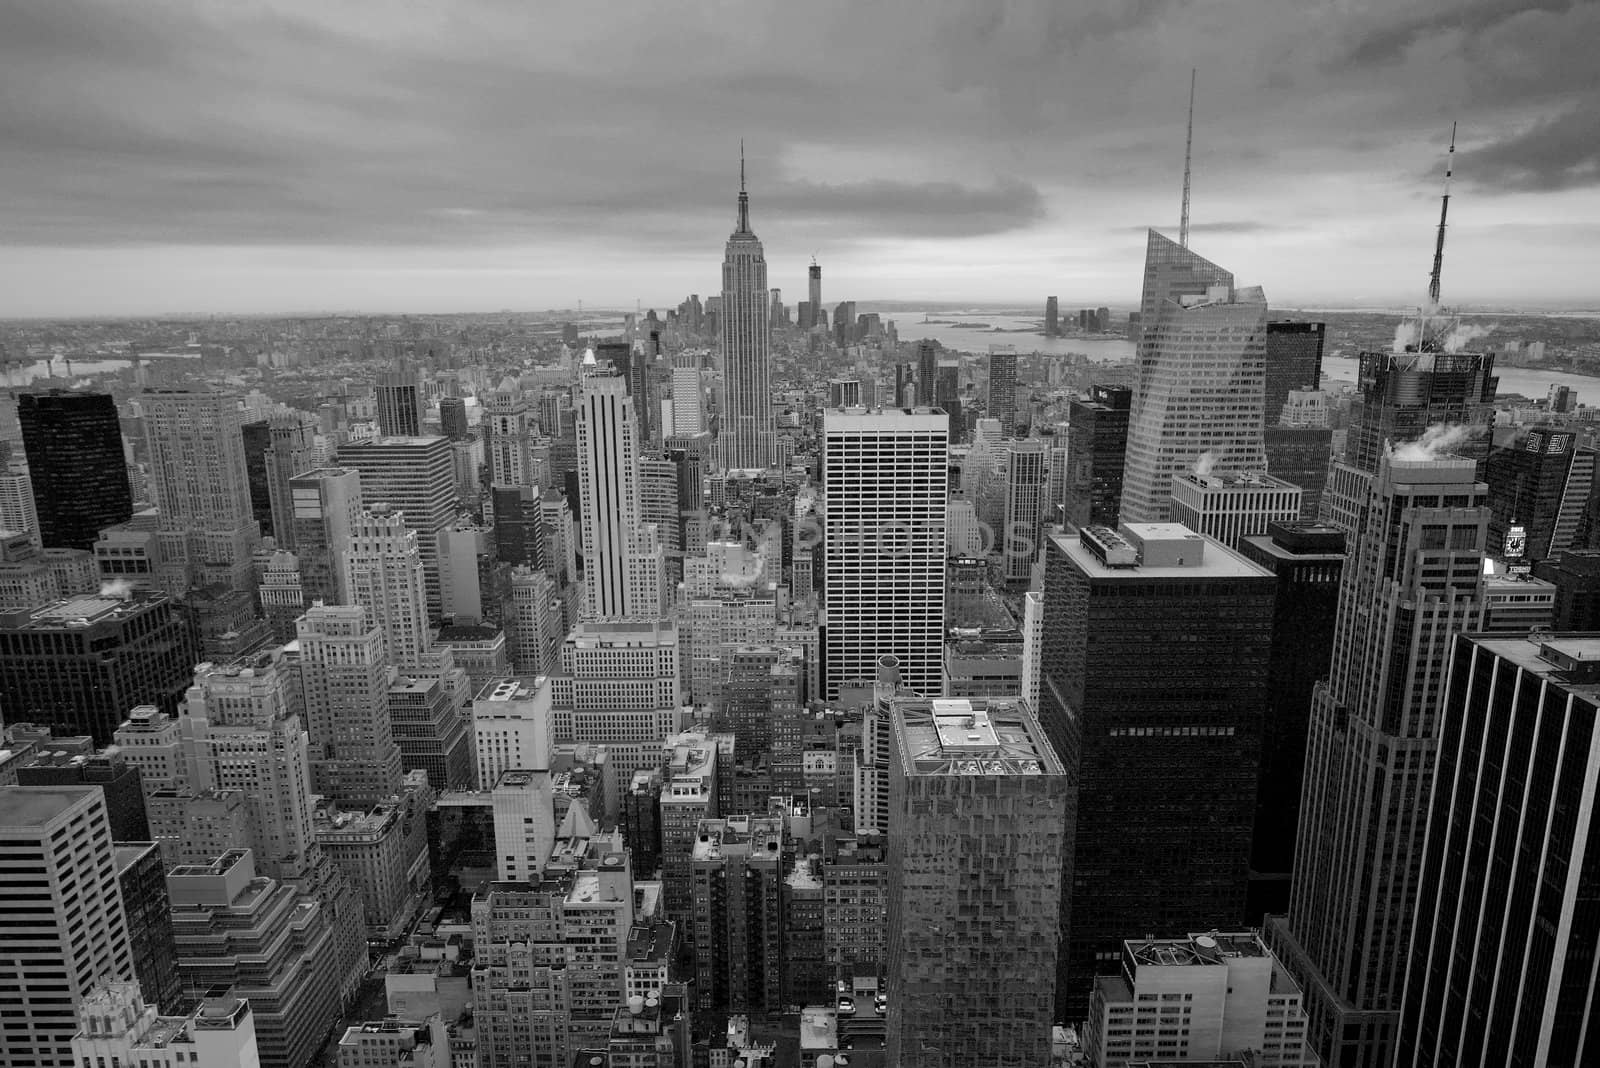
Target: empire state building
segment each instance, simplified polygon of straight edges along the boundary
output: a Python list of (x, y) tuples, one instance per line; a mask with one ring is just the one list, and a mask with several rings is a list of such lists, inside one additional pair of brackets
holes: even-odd
[(719, 443), (721, 466), (727, 470), (763, 470), (775, 462), (775, 430), (769, 385), (769, 296), (763, 246), (750, 228), (748, 195), (745, 189), (743, 160), (741, 152), (741, 186), (738, 199), (737, 228), (727, 241), (724, 265), (721, 314), (723, 389)]

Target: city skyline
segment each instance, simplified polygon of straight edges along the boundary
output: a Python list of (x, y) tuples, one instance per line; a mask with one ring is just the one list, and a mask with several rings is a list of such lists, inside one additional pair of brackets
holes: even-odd
[(979, 7), (849, 9), (822, 4), (810, 19), (718, 18), (714, 9), (644, 10), (602, 22), (563, 11), (528, 15), (479, 5), (399, 12), (280, 3), (243, 10), (165, 2), (133, 13), (98, 2), (9, 10), (0, 21), (0, 139), (11, 165), (0, 214), (6, 316), (395, 309), (418, 305), (442, 312), (605, 304), (671, 306), (686, 292), (716, 293), (714, 258), (743, 133), (777, 287), (800, 294), (812, 254), (828, 269), (830, 292), (860, 299), (1040, 302), (1051, 292), (1085, 302), (1130, 302), (1144, 227), (1177, 231), (1187, 71), (1197, 67), (1192, 245), (1267, 285), (1284, 306), (1309, 303), (1412, 304), (1422, 297), (1449, 123), (1461, 120), (1445, 301), (1582, 305), (1595, 242), (1600, 176), (1582, 45), (1600, 30), (1594, 5), (1374, 5), (1369, 11), (1240, 3), (1200, 12), (1165, 4)]

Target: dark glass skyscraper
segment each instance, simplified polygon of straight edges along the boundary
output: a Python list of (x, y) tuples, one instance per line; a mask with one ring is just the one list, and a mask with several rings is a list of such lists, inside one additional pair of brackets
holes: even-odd
[(1281, 320), (1268, 322), (1266, 340), (1264, 426), (1277, 426), (1287, 394), (1294, 389), (1318, 389), (1326, 334), (1325, 323)]
[(1074, 527), (1097, 525), (1115, 527), (1118, 521), (1123, 480), (1132, 392), (1128, 387), (1093, 385), (1088, 400), (1073, 400), (1070, 404), (1067, 457), (1068, 467), (1064, 487), (1064, 521)]
[(114, 399), (109, 394), (54, 390), (43, 393), (26, 393), (18, 396), (18, 410), (25, 452), (29, 466), (42, 544), (51, 548), (92, 549), (101, 528), (126, 521), (132, 516), (132, 497), (125, 464), (118, 413)]
[(1600, 1064), (1600, 999), (1596, 995), (1596, 948), (1600, 941), (1600, 812), (1600, 639), (1589, 636), (1532, 635), (1516, 638), (1464, 637), (1454, 647), (1450, 686), (1439, 723), (1438, 772), (1427, 821), (1427, 845), (1417, 894), (1418, 918), (1408, 954), (1396, 1068), (1469, 1065), (1572, 1066)]
[(1287, 910), (1297, 831), (1309, 712), (1314, 684), (1328, 673), (1346, 544), (1343, 532), (1331, 526), (1273, 523), (1266, 534), (1242, 538), (1239, 547), (1242, 555), (1272, 572), (1277, 578), (1269, 669), (1270, 704), (1262, 732), (1261, 776), (1251, 854), (1249, 921), (1255, 926), (1263, 915)]
[(1171, 524), (1124, 525), (1120, 533), (1101, 526), (1047, 538), (1041, 677), (1041, 720), (1069, 778), (1068, 853), (1063, 879), (1063, 949), (1058, 968), (1057, 1019), (1085, 1019), (1094, 975), (1119, 971), (1123, 941), (1130, 931), (1164, 937), (1243, 921), (1267, 688), (1275, 580), (1270, 573), (1215, 542)]
[(988, 417), (998, 419), (1004, 436), (1009, 437), (1015, 435), (1017, 410), (1016, 402), (1017, 358), (1015, 351), (995, 351), (991, 349), (988, 358)]

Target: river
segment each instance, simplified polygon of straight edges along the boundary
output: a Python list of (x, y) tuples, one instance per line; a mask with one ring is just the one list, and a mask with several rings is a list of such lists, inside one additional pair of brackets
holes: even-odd
[[(1504, 367), (1496, 365), (1495, 374), (1499, 380), (1498, 395), (1520, 394), (1531, 399), (1546, 398), (1552, 385), (1564, 385), (1576, 391), (1579, 400), (1600, 405), (1600, 378), (1545, 369)], [(1337, 389), (1342, 384), (1354, 384), (1358, 375), (1358, 360), (1354, 357), (1324, 356), (1322, 368), (1322, 383), (1324, 388)]]
[[(880, 314), (885, 321), (893, 321), (901, 341), (937, 340), (947, 349), (985, 355), (991, 345), (1013, 345), (1019, 354), (1038, 352), (1057, 355), (1081, 354), (1099, 362), (1132, 360), (1136, 349), (1130, 341), (1116, 336), (1095, 336), (1045, 338), (1038, 330), (1042, 318), (974, 311), (945, 311), (934, 313), (906, 311)], [(956, 323), (983, 323), (982, 329), (959, 327)], [(935, 322), (923, 322), (925, 313)]]
[[(56, 357), (53, 362), (55, 376), (73, 379), (125, 370), (132, 365), (128, 358), (101, 359)], [(36, 380), (52, 377), (51, 363), (42, 360), (31, 363), (11, 365), (0, 372), (0, 385), (12, 387), (24, 387)], [(163, 353), (141, 353), (141, 361), (173, 359), (198, 359), (199, 353)]]

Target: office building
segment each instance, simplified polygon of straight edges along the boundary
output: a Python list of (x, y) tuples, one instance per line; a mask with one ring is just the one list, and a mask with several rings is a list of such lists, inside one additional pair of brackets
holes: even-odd
[(1173, 477), (1195, 468), (1225, 472), (1266, 470), (1262, 435), (1266, 349), (1266, 302), (1260, 288), (1235, 288), (1232, 274), (1154, 231), (1149, 232), (1135, 383), (1130, 413), (1121, 515), (1123, 521), (1146, 523), (1169, 520)]
[(382, 372), (377, 377), (373, 392), (380, 437), (416, 437), (422, 434), (423, 414), (425, 406), (425, 397), (420, 377), (415, 370), (403, 367), (399, 370)]
[(191, 588), (218, 585), (241, 590), (250, 589), (250, 561), (260, 534), (251, 503), (242, 431), (243, 411), (237, 398), (229, 394), (147, 390), (141, 397), (149, 455), (150, 486), (159, 510), (161, 557), (157, 572), (165, 592), (179, 597)]
[(338, 933), (327, 905), (278, 879), (257, 875), (250, 849), (229, 850), (209, 863), (177, 866), (167, 876), (180, 971), (186, 998), (203, 998), (215, 989), (231, 987), (232, 995), (246, 1002), (253, 1013), (261, 1068), (309, 1068), (325, 1035), (339, 1017), (344, 977), (338, 973), (343, 959), (337, 948)]
[(177, 954), (170, 913), (170, 901), (165, 881), (166, 865), (159, 845), (153, 841), (118, 841), (114, 845), (118, 883), (127, 925), (130, 950), (138, 986), (146, 1000), (164, 1012), (177, 1012), (182, 998), (182, 989), (177, 967)]
[(384, 633), (361, 605), (315, 606), (306, 611), (297, 624), (299, 681), (302, 695), (313, 791), (349, 804), (371, 805), (400, 793), (402, 782), (401, 755), (394, 738), (387, 705), (390, 666), (384, 655)]
[(463, 441), (471, 435), (471, 431), (466, 408), (465, 398), (457, 396), (442, 396), (439, 401), (441, 434), (453, 441)]
[(1478, 479), (1485, 479), (1498, 378), (1493, 376), (1493, 354), (1423, 352), (1410, 345), (1402, 352), (1362, 352), (1358, 375), (1360, 404), (1353, 408), (1343, 456), (1331, 460), (1318, 514), (1319, 521), (1332, 523), (1354, 537), (1380, 461), (1389, 449), (1415, 442), (1423, 454), (1445, 450), (1474, 460)]
[(438, 1015), (424, 1021), (389, 1018), (352, 1025), (346, 1028), (338, 1043), (338, 1068), (370, 1068), (375, 1065), (394, 1065), (406, 1068), (450, 1068), (453, 1063), (451, 1038), (446, 1024)]
[(1067, 456), (1067, 473), (1064, 480), (1063, 521), (1075, 529), (1092, 525), (1115, 528), (1119, 518), (1126, 456), (1129, 417), (1132, 401), (1132, 389), (1120, 386), (1093, 385), (1087, 398), (1075, 399), (1070, 403)]
[(1416, 924), (1409, 946), (1396, 1064), (1403, 1068), (1473, 1064), (1519, 1066), (1587, 1065), (1600, 1061), (1600, 1007), (1595, 994), (1595, 953), (1600, 941), (1600, 868), (1592, 853), (1600, 831), (1595, 807), (1600, 791), (1600, 734), (1595, 720), (1600, 640), (1589, 636), (1531, 635), (1501, 638), (1463, 636), (1453, 648), (1449, 688), (1438, 719), (1438, 770), (1427, 819), (1426, 852), (1419, 874)]
[(472, 715), (476, 760), (480, 781), (485, 784), (494, 784), (504, 772), (518, 769), (539, 772), (550, 770), (553, 747), (551, 689), (549, 678), (543, 677), (503, 677), (489, 680), (478, 692), (473, 702)]
[(1568, 549), (1534, 565), (1534, 577), (1550, 582), (1555, 588), (1552, 625), (1556, 631), (1600, 631), (1600, 551)]
[(251, 847), (262, 871), (278, 879), (306, 879), (314, 862), (310, 763), (295, 682), (281, 650), (271, 650), (227, 665), (201, 664), (196, 667), (183, 712), (181, 730), (189, 762), (187, 785), (192, 792), (234, 790), (243, 793)]
[(331, 802), (318, 806), (312, 827), (318, 847), (329, 863), (341, 869), (359, 893), (368, 936), (387, 940), (402, 937), (428, 891), (427, 815), (422, 790), (409, 790), (375, 805), (346, 810)]
[(1023, 1068), (1048, 1063), (1054, 1010), (1051, 976), (1056, 972), (1063, 854), (1069, 813), (1069, 779), (1032, 712), (1019, 701), (972, 699), (895, 699), (891, 708), (890, 812), (888, 841), (887, 1062), (941, 1068), (980, 1064)]
[(88, 738), (52, 737), (48, 729), (33, 751), (22, 758), (15, 772), (15, 784), (23, 786), (50, 785), (58, 786), (75, 785), (95, 786), (105, 794), (112, 839), (119, 842), (147, 841), (150, 836), (140, 767), (112, 745), (95, 751)]
[(388, 709), (404, 772), (424, 771), (432, 788), (443, 790), (473, 789), (477, 784), (473, 761), (473, 743), (469, 719), (470, 686), (464, 671), (456, 666), (448, 650), (434, 649), (432, 659), (423, 669), (396, 677), (388, 690)]
[(1508, 564), (1531, 565), (1575, 546), (1580, 526), (1590, 509), (1594, 490), (1595, 449), (1579, 444), (1577, 434), (1553, 426), (1521, 427), (1496, 428), (1485, 468), (1491, 514), (1487, 544), (1488, 554), (1504, 558)]
[(1271, 524), (1299, 521), (1302, 512), (1300, 488), (1274, 476), (1258, 472), (1240, 473), (1201, 473), (1197, 471), (1173, 476), (1171, 509), (1172, 521), (1237, 550), (1243, 537), (1263, 534)]
[(665, 558), (658, 527), (644, 521), (641, 503), (638, 432), (631, 399), (620, 376), (592, 375), (585, 377), (581, 391), (578, 430), (580, 465), (580, 518), (582, 527), (587, 621), (651, 620), (662, 615), (665, 599)]
[(1032, 581), (1035, 562), (1039, 556), (1043, 529), (1048, 455), (1044, 440), (1032, 438), (1013, 443), (1005, 455), (1005, 500), (1003, 538), (997, 546), (1002, 556), (1002, 576), (1009, 586), (1026, 586)]
[(262, 523), (263, 533), (274, 537), (277, 549), (290, 550), (295, 549), (294, 502), (291, 481), (295, 476), (318, 467), (317, 421), (311, 414), (297, 411), (285, 411), (272, 414), (267, 421), (267, 446), (262, 457), (269, 509), (266, 521)]
[(844, 680), (875, 677), (879, 656), (896, 655), (905, 684), (914, 692), (931, 695), (942, 692), (941, 666), (944, 625), (945, 509), (948, 480), (948, 416), (937, 410), (841, 409), (824, 412), (822, 460), (826, 513), (823, 549), (827, 627), (824, 643), (824, 700), (836, 700)]
[(683, 436), (699, 434), (706, 429), (700, 370), (697, 363), (674, 366), (671, 372), (671, 424), (667, 436)]
[(26, 534), (36, 545), (40, 536), (33, 489), (29, 474), (5, 472), (0, 474), (0, 530)]
[(24, 450), (34, 482), (33, 497), (43, 546), (92, 550), (102, 528), (129, 521), (133, 510), (117, 407), (110, 394), (86, 391), (55, 390), (20, 394), (16, 400)]
[(150, 704), (174, 711), (187, 686), (197, 654), (190, 626), (166, 595), (138, 593), (126, 599), (110, 597), (73, 597), (30, 610), (0, 615), (0, 707), (8, 720), (34, 722), (50, 726), (60, 733), (88, 734), (100, 745), (106, 744), (131, 707)]
[(152, 1068), (260, 1068), (261, 1062), (250, 1003), (228, 992), (202, 998), (199, 1005), (186, 1015), (162, 1015), (136, 984), (111, 980), (96, 984), (78, 1007), (78, 1030), (72, 1037), (72, 1063), (125, 1065)]
[(1048, 296), (1046, 301), (1044, 323), (1044, 337), (1051, 338), (1060, 336), (1059, 311), (1058, 297), (1054, 296)]
[(1017, 358), (1013, 346), (991, 346), (987, 359), (988, 371), (987, 413), (988, 417), (999, 421), (1001, 433), (1006, 438), (1016, 436), (1017, 430)]
[(1092, 1068), (1129, 1068), (1144, 1064), (1235, 1063), (1293, 1068), (1319, 1065), (1305, 1043), (1306, 1022), (1300, 989), (1254, 932), (1213, 932), (1179, 938), (1124, 941), (1121, 974), (1097, 978), (1085, 1038), (1086, 1065)]
[(485, 407), (484, 417), (486, 456), (490, 485), (497, 487), (533, 487), (539, 484), (534, 458), (533, 446), (537, 438), (536, 420), (526, 397), (519, 392), (498, 391), (491, 395)]
[(6, 999), (5, 1026), (0, 1028), (0, 1063), (48, 1068), (76, 1068), (70, 1041), (77, 1029), (77, 1007), (99, 980), (133, 980), (134, 970), (103, 794), (91, 786), (0, 787), (0, 857), (5, 858), (6, 878), (0, 880), (0, 913), (7, 921), (0, 929), (0, 990)]
[(1269, 418), (1269, 424), (1263, 428), (1263, 439), (1269, 473), (1301, 489), (1301, 520), (1314, 521), (1319, 513), (1322, 494), (1327, 481), (1329, 464), (1332, 456), (1334, 431), (1326, 426), (1272, 425)]
[(783, 934), (785, 820), (781, 817), (751, 816), (701, 820), (693, 847), (693, 919), (695, 955), (695, 1008), (703, 1012), (768, 1013), (781, 1011), (785, 960)]
[(349, 604), (342, 556), (348, 547), (356, 523), (363, 510), (361, 474), (352, 467), (319, 467), (297, 473), (289, 479), (291, 511), (287, 529), (291, 532), (304, 600), (307, 604), (320, 600), (330, 604)]
[(1123, 524), (1119, 532), (1097, 526), (1047, 539), (1041, 693), (1043, 726), (1077, 786), (1072, 859), (1063, 878), (1063, 948), (1057, 997), (1067, 1019), (1083, 1018), (1094, 974), (1114, 974), (1120, 967), (1122, 940), (1129, 929), (1166, 937), (1244, 914), (1268, 678), (1274, 581), (1271, 573), (1215, 542), (1176, 524)]
[(762, 244), (750, 228), (748, 195), (745, 189), (742, 162), (736, 229), (727, 241), (722, 273), (722, 298), (719, 318), (722, 364), (722, 393), (718, 444), (721, 470), (767, 469), (776, 460), (775, 433), (769, 377), (769, 313), (766, 263)]
[(1276, 320), (1267, 322), (1264, 409), (1265, 425), (1276, 425), (1290, 390), (1319, 390), (1327, 326), (1322, 322)]
[(556, 668), (560, 645), (565, 633), (563, 626), (563, 605), (556, 584), (546, 572), (528, 567), (517, 567), (511, 574), (511, 610), (505, 626), (508, 657), (517, 675), (533, 676), (548, 674)]
[(1244, 557), (1273, 573), (1276, 579), (1268, 681), (1270, 702), (1262, 733), (1260, 782), (1251, 851), (1251, 871), (1247, 915), (1253, 925), (1265, 914), (1286, 912), (1297, 837), (1309, 715), (1314, 684), (1328, 673), (1346, 544), (1345, 536), (1338, 528), (1308, 523), (1273, 523), (1265, 534), (1242, 538), (1239, 550)]
[(1267, 941), (1305, 991), (1312, 1047), (1331, 1068), (1373, 1068), (1390, 1064), (1414, 919), (1425, 826), (1439, 743), (1439, 715), (1451, 642), (1480, 615), (1484, 544), (1490, 513), (1473, 462), (1464, 457), (1440, 456), (1434, 459), (1381, 459), (1344, 570), (1329, 675), (1313, 690), (1298, 845), (1287, 917), (1268, 917)]
[(457, 498), (453, 456), (450, 442), (441, 436), (419, 437), (387, 437), (339, 449), (340, 463), (359, 472), (362, 497), (368, 509), (385, 504), (399, 513), (407, 527), (415, 531), (426, 578), (427, 610), (432, 618), (441, 613), (442, 595), (440, 573), (441, 537), (457, 518)]
[(561, 645), (559, 670), (551, 675), (554, 736), (558, 741), (617, 742), (655, 741), (684, 729), (687, 710), (682, 703), (678, 634), (669, 620), (650, 623), (584, 623), (575, 628)]
[(296, 622), (304, 612), (307, 604), (298, 560), (294, 554), (286, 551), (274, 551), (268, 559), (264, 570), (260, 573), (257, 594), (263, 620), (271, 632), (273, 643), (286, 643), (294, 640)]
[(406, 670), (416, 669), (431, 650), (432, 630), (428, 619), (426, 566), (419, 545), (419, 536), (403, 514), (381, 504), (359, 514), (352, 526), (348, 547), (343, 554), (344, 582), (349, 602), (363, 607), (382, 633), (383, 660)]
[(515, 567), (545, 568), (545, 536), (543, 528), (544, 508), (541, 490), (532, 486), (496, 485), (491, 490), (493, 509), (493, 528), (497, 560)]

